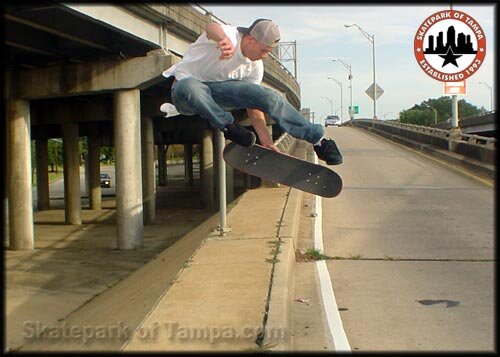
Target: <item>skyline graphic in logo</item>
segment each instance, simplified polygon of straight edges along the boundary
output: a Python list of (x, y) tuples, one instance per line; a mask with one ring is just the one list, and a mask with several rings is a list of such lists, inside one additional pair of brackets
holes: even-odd
[(471, 17), (463, 12), (451, 10), (443, 10), (428, 17), (420, 26), (415, 36), (414, 43), (414, 53), (419, 65), (426, 73), (434, 79), (447, 82), (461, 81), (475, 73), (484, 60), (486, 49), (486, 41), (482, 27)]
[(460, 58), (462, 54), (475, 54), (478, 52), (473, 49), (473, 45), (470, 34), (466, 35), (462, 32), (455, 36), (455, 30), (454, 26), (449, 26), (446, 33), (447, 42), (444, 45), (443, 31), (440, 31), (436, 39), (436, 44), (434, 44), (435, 36), (431, 35), (427, 36), (428, 45), (423, 54), (435, 54), (444, 59), (442, 67), (444, 67), (448, 64), (452, 64), (456, 67), (458, 67), (456, 59)]

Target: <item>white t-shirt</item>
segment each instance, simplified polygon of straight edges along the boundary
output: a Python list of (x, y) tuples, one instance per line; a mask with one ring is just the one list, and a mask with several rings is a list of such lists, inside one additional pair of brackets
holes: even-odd
[(235, 50), (233, 56), (228, 59), (219, 59), (221, 52), (215, 41), (207, 38), (207, 34), (203, 33), (195, 42), (190, 45), (181, 62), (175, 64), (163, 72), (163, 76), (168, 77), (174, 75), (177, 80), (192, 77), (204, 82), (215, 82), (229, 80), (242, 80), (258, 84), (262, 82), (264, 72), (264, 68), (262, 60), (252, 61), (244, 56), (240, 47), (242, 35), (235, 27), (227, 25), (220, 25), (232, 43)]

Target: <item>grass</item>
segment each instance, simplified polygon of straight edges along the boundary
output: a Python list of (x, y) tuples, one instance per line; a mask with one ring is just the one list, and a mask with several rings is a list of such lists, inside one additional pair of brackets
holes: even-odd
[(321, 260), (330, 259), (330, 257), (322, 253), (321, 250), (316, 249), (312, 248), (309, 248), (303, 253), (297, 250), (296, 252), (296, 256), (297, 260), (304, 261)]
[[(48, 171), (48, 179), (49, 183), (51, 183), (56, 180), (62, 177), (63, 175), (63, 167), (58, 167), (57, 169), (57, 173), (54, 169), (54, 171)], [(32, 185), (35, 186), (36, 186), (37, 182), (36, 174), (34, 173), (32, 173)]]
[(48, 174), (49, 178), (49, 183), (54, 181), (62, 177), (63, 175), (63, 169), (62, 167), (58, 167), (58, 169), (57, 174), (54, 170), (54, 172), (50, 172), (50, 170)]

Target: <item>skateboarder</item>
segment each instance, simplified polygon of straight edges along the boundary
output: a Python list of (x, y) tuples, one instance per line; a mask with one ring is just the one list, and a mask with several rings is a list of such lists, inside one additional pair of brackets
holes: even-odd
[(278, 28), (270, 19), (258, 19), (248, 28), (212, 23), (207, 25), (204, 33), (189, 47), (182, 60), (162, 73), (164, 77), (174, 77), (171, 93), (172, 102), (178, 112), (185, 115), (198, 115), (208, 120), (211, 126), (223, 131), (225, 138), (243, 146), (250, 147), (254, 145), (256, 138), (253, 132), (236, 123), (228, 110), (239, 109), (246, 109), (251, 122), (262, 146), (278, 151), (267, 129), (264, 113), (268, 113), (283, 130), (296, 138), (304, 140), (313, 144), (318, 157), (331, 165), (342, 164), (342, 156), (335, 142), (331, 139), (323, 138), (324, 130), (320, 124), (313, 124), (308, 121), (278, 93), (260, 85), (263, 78), (264, 70), (262, 59), (280, 42), (280, 33)]

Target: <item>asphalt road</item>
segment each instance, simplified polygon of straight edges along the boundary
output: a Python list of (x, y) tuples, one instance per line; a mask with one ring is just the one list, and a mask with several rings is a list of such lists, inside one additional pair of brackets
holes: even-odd
[(326, 133), (335, 139), (343, 154), (344, 164), (332, 168), (343, 176), (344, 186), (342, 193), (336, 198), (322, 200), (323, 214), (323, 237), (325, 254), (335, 259), (328, 259), (327, 264), (343, 324), (352, 351), (493, 351), (495, 344), (494, 320), (495, 316), (494, 192), (492, 185), (391, 142), (357, 128), (326, 128)]
[[(51, 208), (64, 208), (64, 180), (62, 176), (61, 178), (54, 181), (49, 184), (49, 194), (51, 201)], [(105, 187), (101, 187), (101, 193), (103, 197), (108, 196), (114, 196), (116, 187), (115, 166), (113, 165), (101, 165), (100, 169), (102, 173), (108, 173), (111, 177), (111, 184), (109, 188)], [(168, 179), (178, 179), (184, 177), (184, 168), (183, 164), (169, 164), (168, 166), (167, 173)], [(88, 205), (88, 198), (86, 190), (84, 165), (80, 166), (80, 190), (82, 197), (82, 206)], [(37, 199), (36, 186), (34, 186), (32, 190), (33, 204), (34, 209), (36, 209), (37, 203)], [(194, 174), (196, 178), (198, 167), (195, 165)]]

